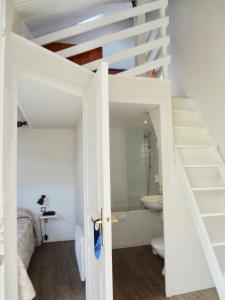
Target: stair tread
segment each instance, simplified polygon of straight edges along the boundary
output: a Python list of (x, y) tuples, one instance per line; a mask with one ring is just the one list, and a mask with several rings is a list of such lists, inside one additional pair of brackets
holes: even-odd
[(174, 129), (189, 130), (208, 130), (206, 128), (202, 126), (203, 127), (199, 126), (173, 126)]
[(208, 164), (210, 165), (204, 164), (206, 165), (201, 164), (197, 165), (199, 164), (187, 164), (183, 166), (186, 168), (216, 168), (220, 167), (220, 165), (214, 164)]
[(213, 213), (201, 213), (201, 216), (204, 218), (210, 217), (225, 216), (225, 212), (215, 212)]
[(215, 247), (225, 246), (225, 240), (221, 240), (223, 241), (212, 241), (211, 244), (214, 248)]
[(193, 145), (189, 144), (191, 145), (185, 144), (176, 144), (175, 146), (178, 148), (186, 148), (184, 147), (189, 148), (207, 148), (211, 149), (216, 148), (216, 147), (210, 144), (200, 145)]
[(171, 110), (175, 113), (181, 113), (194, 114), (198, 114), (200, 113), (196, 110), (186, 110), (176, 109)]
[(225, 186), (220, 186), (222, 187), (198, 187), (192, 188), (192, 191), (211, 191), (216, 190), (214, 191), (219, 190), (225, 190)]

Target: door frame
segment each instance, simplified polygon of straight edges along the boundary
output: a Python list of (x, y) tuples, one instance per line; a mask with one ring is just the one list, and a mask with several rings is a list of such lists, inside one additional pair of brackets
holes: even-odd
[[(17, 262), (17, 106), (19, 106), (18, 89), (21, 78), (29, 78), (30, 80), (39, 82), (57, 89), (83, 98), (88, 83), (93, 74), (89, 71), (53, 53), (14, 33), (10, 32), (7, 35), (7, 59), (5, 63), (7, 64), (7, 76), (5, 76), (6, 72), (4, 69), (4, 98), (0, 97), (0, 108), (4, 107), (4, 133), (5, 139), (0, 141), (0, 154), (3, 146), (7, 151), (1, 159), (8, 160), (7, 171), (7, 179), (4, 188), (4, 203), (6, 203), (4, 210), (6, 217), (4, 221), (5, 231), (5, 273), (4, 277), (5, 283), (5, 299), (18, 299), (18, 285)], [(2, 120), (0, 120), (0, 133), (2, 133)], [(4, 142), (2, 147), (1, 141)]]
[(170, 202), (173, 197), (174, 179), (174, 155), (173, 136), (172, 115), (171, 80), (144, 78), (145, 77), (122, 78), (110, 76), (109, 84), (110, 96), (110, 103), (145, 104), (149, 104), (158, 105), (160, 112), (160, 126), (161, 148), (162, 187), (163, 191), (163, 225), (165, 248), (165, 256), (164, 260), (165, 264), (165, 287), (166, 295), (169, 295), (168, 290), (171, 280), (173, 280), (172, 273), (173, 268), (171, 258), (173, 256), (169, 251), (167, 246), (171, 240), (171, 236), (167, 232), (168, 225), (171, 221), (171, 217), (172, 213), (170, 207)]

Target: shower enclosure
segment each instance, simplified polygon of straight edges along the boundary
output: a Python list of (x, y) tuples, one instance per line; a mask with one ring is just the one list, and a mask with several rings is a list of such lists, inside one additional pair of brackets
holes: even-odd
[(111, 183), (112, 191), (111, 195), (112, 211), (127, 211), (144, 209), (142, 203), (140, 200), (144, 195), (156, 195), (161, 193), (161, 182), (159, 168), (159, 152), (156, 133), (150, 121), (147, 126), (141, 126), (132, 128), (118, 129), (111, 129)]

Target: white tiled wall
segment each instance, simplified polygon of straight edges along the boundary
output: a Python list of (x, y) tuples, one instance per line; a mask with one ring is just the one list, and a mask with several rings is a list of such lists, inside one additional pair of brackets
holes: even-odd
[(128, 193), (129, 205), (130, 209), (135, 209), (140, 208), (141, 204), (140, 198), (146, 195), (147, 190), (146, 181), (146, 167), (144, 138), (143, 137), (144, 132), (142, 128), (129, 128), (127, 131), (127, 149), (128, 147), (127, 156), (127, 173)]
[(112, 238), (113, 248), (121, 248), (137, 246), (146, 245), (150, 244), (151, 239), (155, 237), (163, 235), (163, 225), (161, 219), (161, 214), (156, 212), (151, 212), (147, 210), (136, 210), (138, 211), (121, 212), (115, 213), (120, 222), (112, 224)]
[(111, 166), (110, 164), (111, 174), (111, 203), (112, 209), (121, 210), (128, 210), (128, 202), (127, 179), (127, 140), (126, 129), (111, 128), (110, 131), (110, 158)]

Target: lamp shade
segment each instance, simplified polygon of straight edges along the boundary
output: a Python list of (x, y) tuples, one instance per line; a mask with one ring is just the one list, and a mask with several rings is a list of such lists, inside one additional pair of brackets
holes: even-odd
[(46, 195), (43, 195), (38, 199), (37, 204), (42, 205), (43, 205), (46, 197)]

